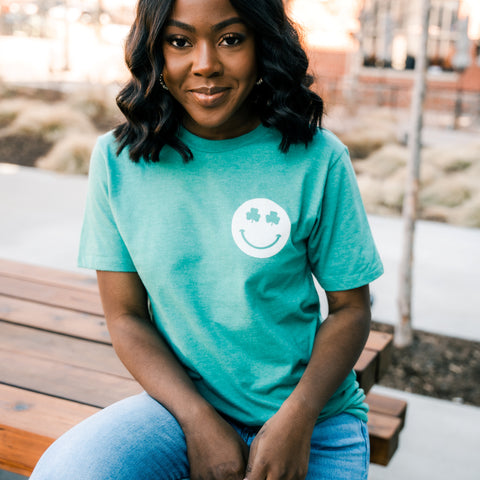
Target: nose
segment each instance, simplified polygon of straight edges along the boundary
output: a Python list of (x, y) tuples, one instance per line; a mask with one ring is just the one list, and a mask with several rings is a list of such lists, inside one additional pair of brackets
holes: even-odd
[(192, 68), (192, 72), (194, 75), (208, 77), (217, 76), (221, 73), (222, 67), (218, 54), (214, 45), (207, 42), (202, 42), (196, 45)]

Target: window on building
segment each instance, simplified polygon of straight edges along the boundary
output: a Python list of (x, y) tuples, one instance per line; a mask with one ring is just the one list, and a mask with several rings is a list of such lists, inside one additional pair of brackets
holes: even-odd
[[(420, 2), (415, 2), (408, 0), (365, 0), (360, 20), (361, 25), (360, 46), (363, 52), (364, 66), (373, 67), (393, 68), (399, 70), (406, 70), (413, 69), (418, 50), (419, 34)], [(459, 0), (432, 0), (430, 13), (428, 53), (430, 68), (448, 72), (453, 69), (452, 60), (455, 53), (455, 46), (458, 33), (457, 29)]]

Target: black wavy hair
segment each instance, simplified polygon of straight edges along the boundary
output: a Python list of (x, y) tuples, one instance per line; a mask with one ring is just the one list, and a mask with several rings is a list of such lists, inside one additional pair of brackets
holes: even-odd
[[(287, 152), (292, 144), (308, 144), (321, 123), (323, 112), (323, 100), (310, 89), (314, 79), (307, 73), (308, 63), (307, 56), (301, 45), (298, 33), (286, 14), (282, 0), (230, 0), (231, 5), (254, 33), (258, 74), (263, 81), (252, 90), (252, 102), (255, 112), (265, 126), (275, 128), (283, 135), (279, 147), (282, 152)], [(128, 146), (130, 159), (137, 163), (141, 158), (154, 162), (159, 161), (162, 148), (167, 145), (178, 151), (185, 161), (193, 159), (191, 151), (177, 136), (184, 114), (183, 109), (160, 84), (159, 79), (163, 69), (162, 40), (163, 29), (171, 13), (175, 0), (138, 0), (136, 17), (126, 41), (125, 60), (131, 74), (131, 78), (117, 96), (117, 104), (127, 120), (113, 131), (118, 143), (118, 153)]]

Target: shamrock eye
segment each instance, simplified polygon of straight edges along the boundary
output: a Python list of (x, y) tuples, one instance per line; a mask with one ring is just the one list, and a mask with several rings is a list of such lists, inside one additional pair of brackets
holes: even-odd
[(258, 213), (258, 209), (252, 207), (249, 212), (247, 212), (246, 216), (247, 220), (251, 221), (252, 222), (258, 222), (260, 219), (260, 214)]
[(280, 219), (277, 212), (275, 211), (270, 211), (270, 215), (269, 213), (266, 217), (266, 222), (272, 225), (274, 225), (272, 224), (278, 225), (280, 221)]

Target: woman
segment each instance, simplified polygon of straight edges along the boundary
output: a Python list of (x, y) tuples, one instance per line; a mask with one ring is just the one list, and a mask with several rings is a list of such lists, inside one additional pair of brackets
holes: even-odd
[[(126, 58), (132, 77), (117, 99), (127, 122), (99, 139), (92, 157), (87, 205), (80, 249), (80, 266), (96, 269), (106, 319), (117, 354), (147, 393), (117, 403), (82, 423), (58, 440), (40, 461), (31, 479), (210, 479), (214, 480), (353, 479), (367, 478), (369, 453), (364, 396), (351, 372), (369, 334), (369, 283), (383, 272), (371, 236), (346, 149), (330, 132), (319, 128), (323, 101), (308, 88), (307, 59), (280, 0), (140, 0), (134, 25), (126, 42)], [(329, 315), (322, 321), (312, 273), (327, 292)]]

